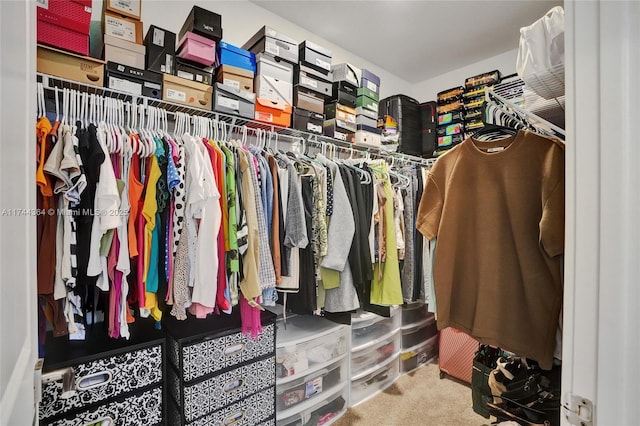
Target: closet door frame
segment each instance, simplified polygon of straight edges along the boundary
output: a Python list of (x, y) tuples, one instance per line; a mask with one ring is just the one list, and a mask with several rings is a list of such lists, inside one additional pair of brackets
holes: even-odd
[[(571, 394), (585, 398), (594, 403), (593, 424), (610, 425), (635, 425), (640, 417), (640, 405), (637, 400), (640, 390), (640, 295), (640, 201), (640, 146), (636, 128), (640, 118), (640, 80), (640, 3), (636, 1), (570, 1), (565, 1), (566, 21), (566, 92), (567, 112), (566, 179), (567, 187), (564, 327), (562, 392), (563, 402), (568, 402)], [(565, 417), (567, 410), (563, 409), (562, 424), (570, 424)]]

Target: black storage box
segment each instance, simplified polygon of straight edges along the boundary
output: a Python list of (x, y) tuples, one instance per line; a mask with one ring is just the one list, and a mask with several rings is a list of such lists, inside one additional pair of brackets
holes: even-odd
[(437, 104), (445, 104), (462, 98), (465, 90), (464, 87), (453, 87), (455, 88), (448, 89), (437, 93)]
[(320, 134), (320, 136), (323, 132), (324, 114), (320, 114), (315, 112), (309, 111), (299, 108), (294, 108), (293, 115), (293, 128), (299, 130), (305, 131), (311, 133)]
[(218, 43), (223, 37), (223, 31), (221, 21), (221, 15), (215, 13), (197, 6), (193, 6), (180, 31), (178, 36), (178, 40), (182, 39), (186, 32), (190, 31), (215, 41)]
[(387, 115), (391, 116), (397, 123), (398, 127), (398, 151), (407, 154), (421, 156), (423, 153), (421, 128), (422, 130), (420, 107), (418, 101), (405, 95), (396, 95), (381, 100), (379, 103), (379, 116), (384, 118)]
[(436, 148), (437, 143), (436, 130), (438, 125), (437, 104), (433, 101), (427, 102), (420, 105), (421, 117), (422, 143), (422, 155), (432, 155), (432, 154)]
[(325, 74), (307, 66), (301, 65), (294, 68), (294, 79), (293, 84), (315, 92), (327, 98), (332, 96), (332, 73)]
[(237, 115), (249, 119), (254, 119), (255, 99), (256, 95), (253, 93), (238, 89), (232, 86), (221, 84), (223, 83), (214, 83), (213, 104), (213, 110), (216, 111), (227, 114)]
[(489, 86), (500, 83), (502, 76), (499, 70), (496, 70), (470, 77), (465, 80), (465, 87), (468, 89), (480, 86)]
[(268, 26), (264, 26), (242, 46), (242, 49), (248, 50), (256, 54), (261, 53), (266, 53), (274, 56), (276, 60), (281, 59), (297, 66), (299, 54), (297, 41), (283, 34)]
[(151, 25), (148, 30), (144, 40), (144, 44), (146, 48), (145, 65), (146, 70), (152, 71), (160, 73), (175, 74), (175, 56), (176, 34), (158, 27)]
[(213, 79), (212, 68), (207, 68), (197, 67), (188, 62), (177, 58), (176, 63), (176, 71), (174, 74), (179, 77), (205, 84), (209, 85), (213, 85)]
[(299, 61), (301, 65), (305, 65), (327, 74), (331, 71), (332, 63), (331, 64), (332, 56), (332, 52), (329, 50), (310, 41), (303, 41), (299, 46)]
[(340, 103), (341, 104), (356, 108), (357, 94), (357, 88), (353, 85), (345, 81), (341, 81), (339, 82), (334, 82), (333, 84), (332, 95), (331, 99)]
[(105, 72), (105, 87), (133, 94), (134, 95), (140, 95), (157, 99), (162, 99), (162, 74), (143, 70), (110, 61), (106, 63)]

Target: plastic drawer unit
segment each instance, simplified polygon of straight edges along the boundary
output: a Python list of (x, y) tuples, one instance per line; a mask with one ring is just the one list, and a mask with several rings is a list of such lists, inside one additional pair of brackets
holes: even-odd
[(402, 351), (400, 356), (401, 372), (406, 373), (426, 364), (437, 357), (438, 353), (438, 335), (432, 337), (428, 340), (414, 347)]
[(357, 379), (351, 381), (351, 389), (350, 406), (356, 405), (370, 398), (380, 392), (384, 390), (394, 382), (399, 376), (399, 356), (395, 356), (388, 360), (373, 371)]
[(368, 312), (359, 312), (352, 315), (352, 352), (358, 351), (376, 344), (380, 338), (387, 336), (396, 330), (400, 328), (400, 316), (396, 307), (391, 310), (391, 317), (384, 317)]
[(345, 383), (340, 387), (336, 387), (335, 389), (325, 393), (322, 398), (315, 400), (313, 405), (307, 407), (303, 410), (284, 417), (278, 415), (276, 424), (279, 426), (325, 426), (339, 418), (346, 411), (347, 405), (346, 401), (347, 397), (346, 393), (347, 387)]
[(374, 345), (368, 346), (361, 350), (352, 352), (351, 357), (351, 376), (352, 380), (360, 377), (368, 372), (373, 368), (375, 370), (377, 366), (382, 364), (399, 353), (401, 348), (401, 335), (398, 329), (389, 335), (379, 338)]
[(436, 322), (434, 317), (426, 319), (421, 322), (414, 325), (410, 325), (402, 328), (402, 348), (405, 349), (411, 348), (437, 335), (438, 332)]
[(428, 311), (428, 305), (424, 303), (410, 303), (402, 306), (402, 325), (406, 326), (418, 323), (424, 320), (429, 318), (434, 317), (434, 314)]

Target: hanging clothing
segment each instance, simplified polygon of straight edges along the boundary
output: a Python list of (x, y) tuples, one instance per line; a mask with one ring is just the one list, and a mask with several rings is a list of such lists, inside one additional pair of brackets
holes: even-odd
[(517, 135), (490, 142), (480, 142), (470, 138), (439, 159), (432, 169), (419, 207), (418, 230), (428, 239), (438, 238), (434, 271), (439, 328), (453, 326), (473, 336), (482, 343), (494, 345), (535, 360), (546, 370), (552, 367), (555, 338), (562, 297), (561, 260), (564, 244), (564, 147), (554, 141), (526, 131), (519, 131)]

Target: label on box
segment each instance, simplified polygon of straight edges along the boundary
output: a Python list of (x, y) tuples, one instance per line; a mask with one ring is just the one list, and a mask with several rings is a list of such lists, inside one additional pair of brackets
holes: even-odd
[(203, 83), (204, 79), (203, 75), (197, 74), (195, 76), (197, 82)]
[(305, 388), (305, 398), (309, 398), (314, 395), (318, 394), (322, 392), (322, 377), (318, 377), (318, 378), (312, 380), (306, 383)]
[(144, 87), (157, 90), (161, 90), (162, 86), (160, 84), (148, 82), (145, 82), (144, 85)]
[(330, 71), (331, 69), (331, 64), (319, 58), (316, 58), (316, 65), (321, 67)]
[(322, 126), (318, 125), (308, 122), (307, 125), (307, 130), (316, 133), (322, 133)]
[(255, 119), (259, 121), (268, 122), (273, 122), (273, 114), (269, 113), (256, 111), (255, 114)]
[(317, 89), (318, 85), (316, 80), (308, 78), (308, 77), (301, 76), (300, 80), (300, 84), (302, 85), (306, 85)]
[(140, 0), (107, 0), (111, 8), (115, 9), (140, 17)]
[(356, 122), (356, 116), (350, 113), (347, 113), (343, 111), (338, 110), (337, 113), (336, 117), (345, 121), (355, 124)]
[(45, 9), (49, 9), (49, 0), (36, 0), (36, 5)]
[(167, 99), (175, 100), (185, 102), (186, 100), (186, 93), (184, 92), (173, 89), (167, 89), (166, 95)]
[(137, 95), (142, 95), (142, 86), (140, 83), (136, 83), (128, 80), (121, 79), (111, 76), (109, 78), (109, 88), (129, 93)]
[(338, 132), (334, 132), (334, 133), (333, 137), (340, 140), (345, 141), (347, 141), (347, 135), (344, 133)]
[(377, 85), (374, 83), (370, 81), (367, 81), (367, 88), (372, 91), (375, 92), (377, 91)]
[(137, 41), (136, 34), (136, 27), (135, 23), (107, 15), (105, 18), (105, 33), (109, 35), (129, 41), (134, 43)]
[(92, 8), (88, 6), (85, 6), (84, 9), (85, 13), (87, 13), (91, 14), (92, 12)]
[(163, 47), (164, 47), (165, 31), (161, 29), (157, 28), (154, 28), (152, 43), (158, 46)]
[(368, 104), (364, 107), (366, 108), (373, 111), (377, 112), (378, 110), (378, 104), (376, 103), (371, 103), (369, 104)]
[(192, 80), (194, 79), (194, 75), (190, 73), (180, 70), (177, 71), (177, 76), (185, 79)]
[(224, 78), (223, 80), (223, 84), (234, 88), (235, 89), (240, 90), (240, 83), (239, 81), (228, 78)]
[(425, 351), (423, 351), (417, 354), (417, 364), (420, 365), (426, 363), (427, 359), (427, 352)]
[(267, 42), (265, 45), (265, 50), (266, 52), (275, 56), (279, 56), (280, 50), (279, 46), (278, 46), (274, 43)]
[(220, 106), (238, 111), (239, 109), (239, 101), (237, 100), (222, 96), (218, 96), (217, 99), (219, 107)]

